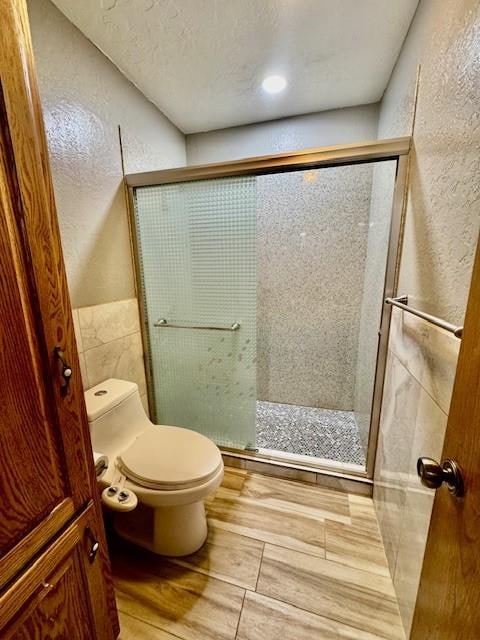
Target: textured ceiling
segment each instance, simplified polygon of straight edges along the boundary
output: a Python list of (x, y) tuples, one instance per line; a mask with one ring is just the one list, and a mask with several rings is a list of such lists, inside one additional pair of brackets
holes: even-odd
[[(419, 0), (53, 0), (57, 7), (94, 43), (103, 51), (126, 76), (186, 134), (335, 108), (371, 103), (381, 98)], [(288, 81), (288, 88), (282, 94), (266, 95), (260, 87), (263, 77), (274, 73), (284, 75)]]

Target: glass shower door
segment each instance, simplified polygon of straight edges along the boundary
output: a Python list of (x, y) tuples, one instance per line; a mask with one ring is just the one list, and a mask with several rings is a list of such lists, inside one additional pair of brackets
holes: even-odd
[(253, 447), (255, 443), (256, 378), (256, 177), (236, 177), (138, 188), (135, 192), (135, 223), (144, 303), (155, 414), (157, 423), (187, 427), (203, 433), (222, 445), (238, 448)]

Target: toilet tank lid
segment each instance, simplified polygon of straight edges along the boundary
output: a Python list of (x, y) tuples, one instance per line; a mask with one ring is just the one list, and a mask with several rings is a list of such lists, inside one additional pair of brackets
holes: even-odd
[(138, 391), (138, 385), (133, 382), (112, 378), (104, 381), (96, 385), (85, 392), (85, 397), (88, 419), (91, 422), (97, 419), (124, 400)]

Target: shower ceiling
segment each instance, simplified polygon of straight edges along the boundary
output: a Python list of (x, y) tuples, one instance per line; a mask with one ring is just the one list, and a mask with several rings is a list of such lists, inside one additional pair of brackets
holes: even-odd
[[(163, 112), (185, 133), (210, 130), (323, 110), (376, 102), (381, 98), (419, 0), (81, 0), (53, 0), (54, 4)], [(262, 79), (271, 74), (283, 75), (289, 84), (282, 94), (268, 95), (261, 88)]]

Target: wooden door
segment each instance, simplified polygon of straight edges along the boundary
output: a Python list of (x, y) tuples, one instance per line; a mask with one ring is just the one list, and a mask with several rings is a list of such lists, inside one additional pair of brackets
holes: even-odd
[[(19, 637), (66, 637), (111, 640), (118, 635), (118, 623), (95, 475), (78, 358), (57, 220), (41, 109), (35, 77), (27, 12), (24, 0), (0, 0), (0, 602), (0, 626), (6, 624), (5, 615), (35, 591), (29, 579), (41, 553), (50, 559), (42, 571), (51, 570), (54, 589), (38, 597), (35, 607), (25, 604), (28, 610), (18, 628)], [(62, 554), (49, 552), (64, 538), (64, 530), (75, 516), (80, 523), (72, 557), (61, 566)], [(59, 348), (72, 371), (68, 388), (57, 353)], [(39, 630), (51, 617), (65, 620), (48, 632)], [(91, 540), (98, 541), (100, 550), (94, 558), (88, 558)], [(71, 634), (61, 632), (65, 625), (77, 623)], [(77, 601), (70, 597), (76, 589)]]
[[(56, 218), (39, 102), (33, 72), (27, 17), (23, 1), (0, 0), (0, 379), (1, 396), (0, 411), (0, 587), (4, 584), (92, 497), (95, 487), (79, 367)], [(54, 356), (56, 346), (61, 348), (74, 372), (68, 393), (63, 392), (58, 359)]]
[(478, 247), (466, 313), (464, 328), (443, 451), (443, 459), (450, 458), (458, 462), (462, 471), (465, 488), (464, 497), (454, 498), (443, 486), (436, 493), (415, 612), (411, 637), (416, 640), (475, 640), (480, 637), (480, 250)]

